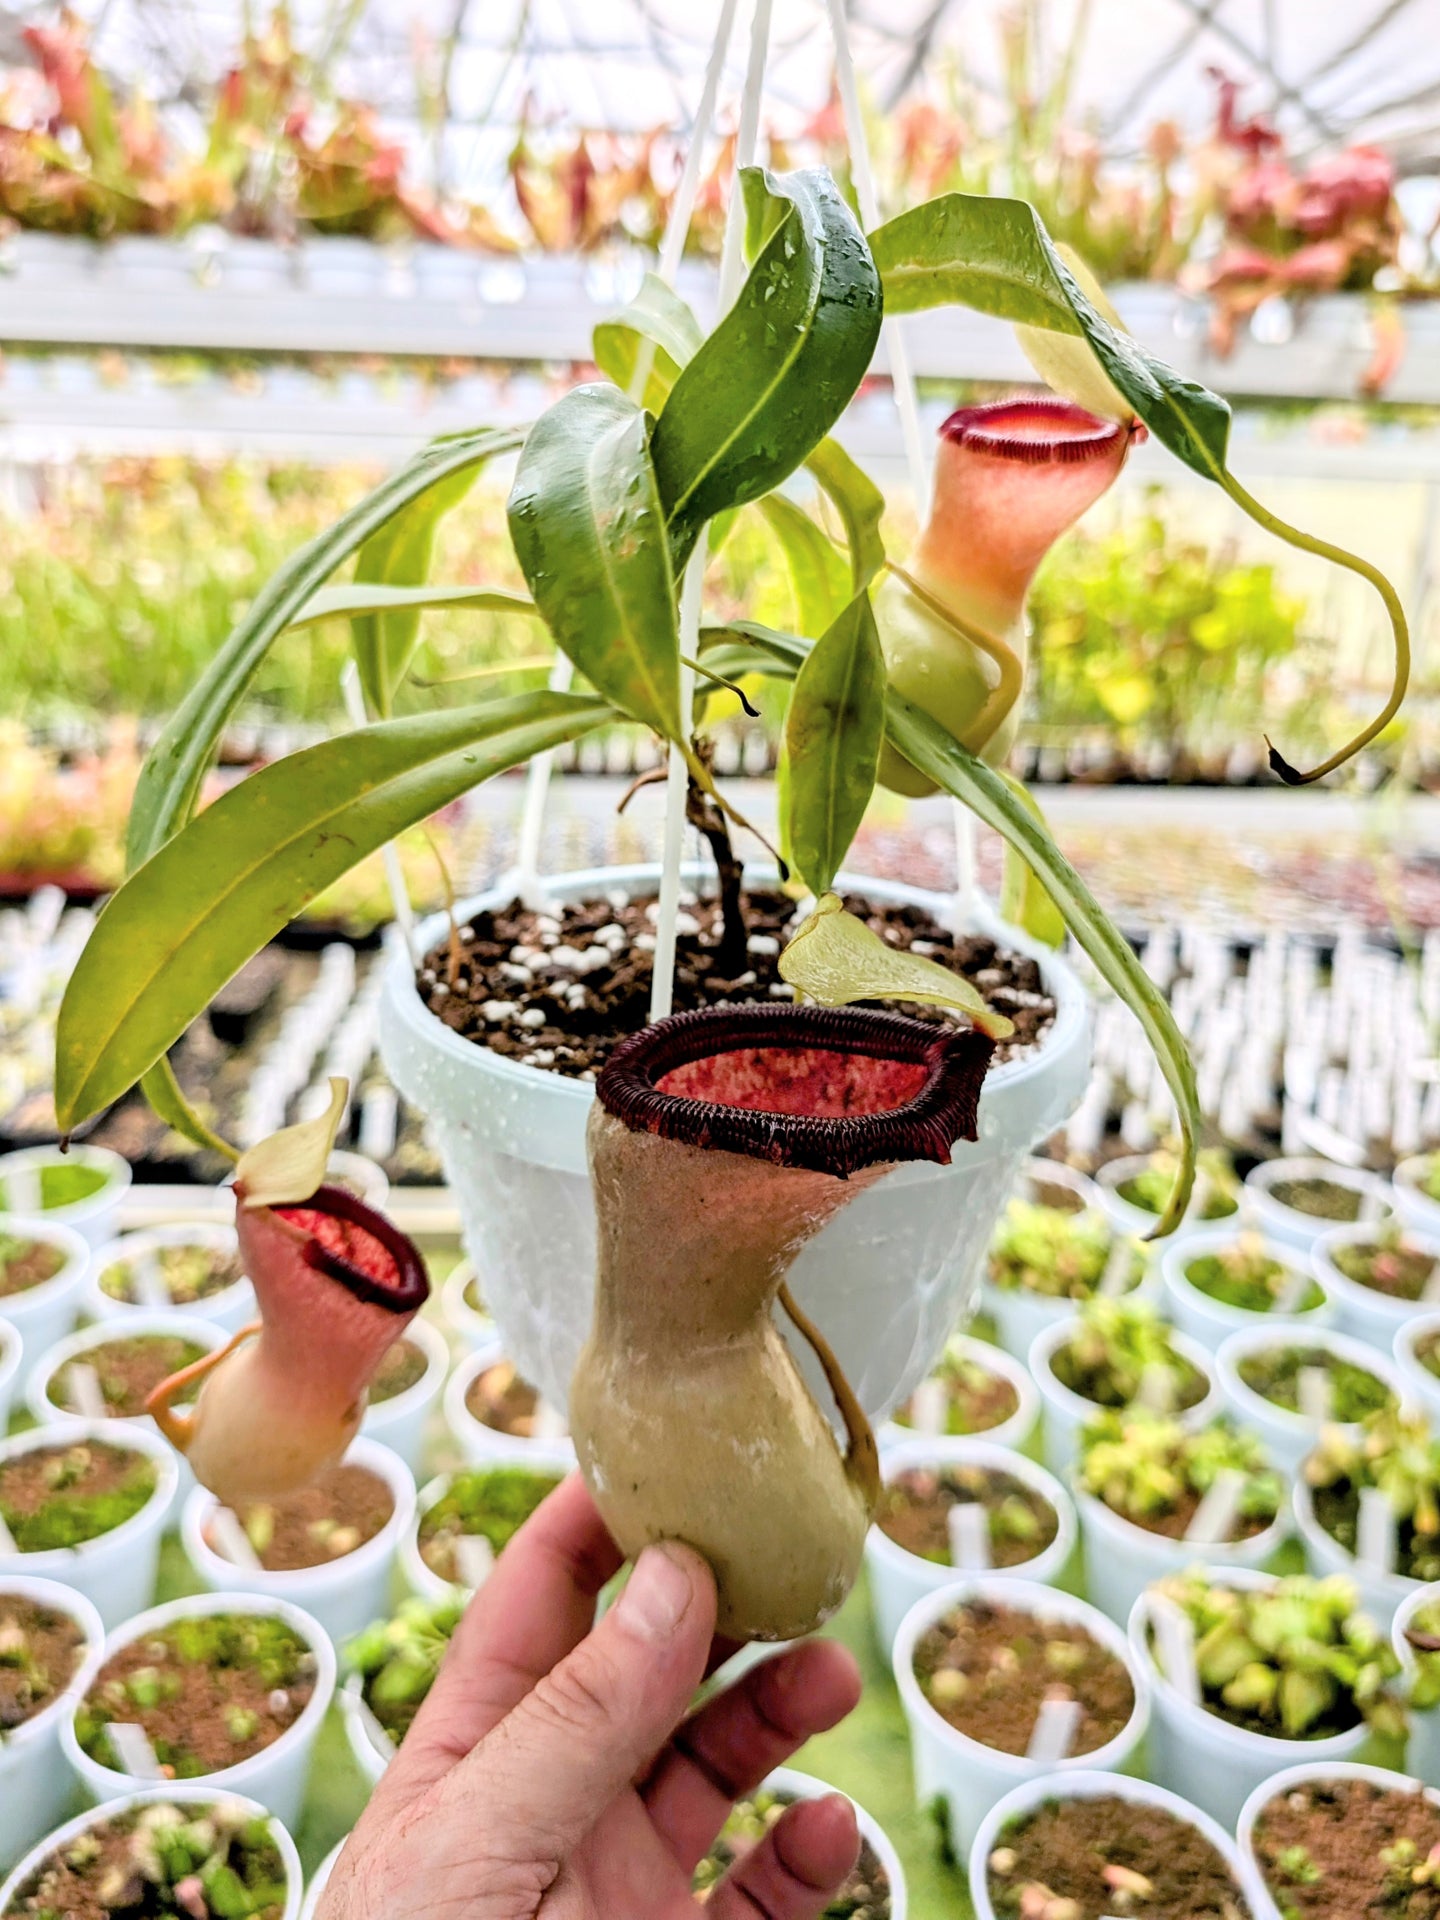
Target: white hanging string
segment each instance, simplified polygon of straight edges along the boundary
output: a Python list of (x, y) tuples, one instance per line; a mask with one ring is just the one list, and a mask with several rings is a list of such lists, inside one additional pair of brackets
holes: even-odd
[[(665, 823), (650, 1012), (651, 1021), (667, 1017), (673, 1008), (675, 955), (688, 776), (683, 754), (672, 744), (667, 767)], [(738, 172), (754, 163), (773, 0), (756, 0), (747, 70), (737, 136), (735, 173), (728, 207), (720, 276), (717, 322), (728, 312), (738, 294), (743, 266), (742, 249), (744, 210)], [(692, 660), (698, 653), (702, 588), (709, 543), (703, 533), (686, 567), (680, 606), (680, 652)], [(681, 713), (686, 726), (694, 704), (694, 670), (682, 664), (680, 684)]]

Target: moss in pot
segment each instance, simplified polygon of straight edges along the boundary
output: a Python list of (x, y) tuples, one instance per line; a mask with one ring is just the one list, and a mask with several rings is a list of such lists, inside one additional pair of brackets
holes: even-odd
[(988, 1891), (998, 1920), (1126, 1920), (1251, 1920), (1250, 1909), (1226, 1860), (1196, 1827), (1163, 1807), (1117, 1794), (1058, 1797), (1015, 1816), (1001, 1828), (987, 1862)]
[(0, 1228), (0, 1300), (22, 1293), (55, 1277), (65, 1265), (65, 1255), (62, 1249), (47, 1241), (38, 1241)]
[[(1199, 1204), (1194, 1210), (1194, 1217), (1202, 1222), (1228, 1218), (1238, 1211), (1240, 1188), (1228, 1156), (1210, 1149), (1198, 1157), (1197, 1166), (1202, 1177)], [(1142, 1211), (1159, 1217), (1164, 1211), (1173, 1186), (1177, 1162), (1173, 1153), (1157, 1152), (1141, 1172), (1121, 1182), (1115, 1189), (1119, 1197)]]
[[(382, 1531), (395, 1509), (394, 1495), (388, 1483), (378, 1474), (363, 1466), (343, 1464), (325, 1469), (311, 1484), (294, 1492), (265, 1500), (237, 1501), (233, 1510), (261, 1567), (268, 1572), (288, 1572), (325, 1565), (355, 1551)], [(227, 1558), (224, 1537), (215, 1527), (213, 1518), (205, 1541), (218, 1556)]]
[[(173, 1307), (181, 1308), (196, 1305), (234, 1286), (245, 1274), (239, 1254), (203, 1242), (174, 1242), (157, 1245), (150, 1254)], [(101, 1292), (111, 1299), (130, 1305), (148, 1304), (137, 1281), (134, 1263), (126, 1258), (109, 1263), (101, 1271), (98, 1282)]]
[(274, 1840), (269, 1819), (236, 1802), (168, 1801), (162, 1798), (87, 1822), (82, 1833), (59, 1846), (12, 1896), (1, 1920), (194, 1920), (198, 1910), (228, 1920), (282, 1920), (290, 1892), (284, 1856)]
[(466, 1603), (464, 1595), (449, 1595), (433, 1600), (412, 1596), (404, 1600), (391, 1620), (375, 1622), (348, 1643), (343, 1652), (347, 1668), (361, 1676), (363, 1698), (379, 1724), (397, 1746), (401, 1744), (434, 1681)]
[(1186, 1280), (1206, 1297), (1223, 1306), (1250, 1313), (1265, 1314), (1279, 1310), (1297, 1314), (1312, 1311), (1325, 1301), (1319, 1284), (1267, 1252), (1262, 1237), (1243, 1233), (1233, 1244), (1193, 1259), (1184, 1268)]
[(1203, 1500), (1223, 1475), (1237, 1476), (1233, 1518), (1224, 1544), (1233, 1544), (1263, 1532), (1274, 1523), (1284, 1499), (1284, 1481), (1269, 1465), (1259, 1439), (1221, 1418), (1197, 1431), (1187, 1430), (1176, 1421), (1134, 1410), (1109, 1414), (1085, 1428), (1078, 1484), (1113, 1512), (1145, 1530), (1180, 1542), (1186, 1538)]
[(1336, 1224), (1351, 1224), (1360, 1220), (1367, 1195), (1355, 1187), (1320, 1176), (1307, 1176), (1275, 1181), (1267, 1191), (1276, 1202), (1308, 1217)]
[(1070, 1339), (1051, 1353), (1050, 1366), (1055, 1378), (1068, 1390), (1102, 1408), (1122, 1410), (1142, 1398), (1154, 1412), (1183, 1412), (1203, 1401), (1211, 1388), (1203, 1373), (1175, 1349), (1171, 1327), (1150, 1303), (1099, 1297), (1082, 1307), (1079, 1326)]
[(104, 1663), (76, 1712), (75, 1731), (81, 1749), (101, 1766), (124, 1768), (124, 1756), (114, 1750), (108, 1729), (116, 1722), (141, 1726), (167, 1779), (194, 1779), (235, 1766), (264, 1751), (293, 1726), (312, 1697), (317, 1669), (313, 1651), (289, 1623), (259, 1614), (213, 1612), (177, 1620), (119, 1648)]
[(0, 1517), (22, 1555), (75, 1547), (110, 1532), (138, 1514), (155, 1493), (158, 1477), (156, 1466), (147, 1456), (124, 1446), (90, 1442), (34, 1447), (0, 1462)]
[[(717, 1841), (695, 1873), (694, 1889), (704, 1903), (730, 1870), (762, 1842), (794, 1801), (794, 1796), (768, 1786), (736, 1802)], [(884, 1866), (867, 1840), (862, 1839), (859, 1859), (847, 1882), (818, 1915), (818, 1920), (888, 1920), (892, 1910), (890, 1884)]]
[(991, 1567), (1001, 1570), (1026, 1562), (1045, 1550), (1056, 1537), (1060, 1523), (1052, 1505), (1031, 1485), (1012, 1474), (988, 1466), (948, 1463), (932, 1468), (914, 1467), (897, 1472), (883, 1487), (875, 1518), (880, 1529), (903, 1550), (938, 1564), (951, 1564), (950, 1513), (958, 1506), (978, 1506), (983, 1514)]
[(1396, 1775), (1391, 1786), (1370, 1778), (1318, 1778), (1294, 1782), (1264, 1805), (1255, 1821), (1250, 1846), (1264, 1884), (1286, 1920), (1440, 1920), (1440, 1807), (1422, 1790)]
[(156, 1332), (131, 1336), (122, 1335), (87, 1347), (81, 1355), (59, 1368), (47, 1383), (46, 1395), (53, 1405), (65, 1411), (88, 1412), (72, 1376), (77, 1365), (90, 1369), (98, 1386), (105, 1416), (115, 1418), (135, 1418), (143, 1415), (148, 1397), (164, 1379), (199, 1362), (208, 1350), (205, 1345), (174, 1335)]
[(68, 1687), (85, 1655), (86, 1642), (83, 1630), (73, 1618), (23, 1595), (6, 1592), (0, 1577), (0, 1747), (8, 1734), (46, 1709)]
[(442, 1495), (420, 1517), (416, 1541), (421, 1560), (440, 1579), (459, 1584), (463, 1578), (457, 1559), (456, 1544), (461, 1537), (481, 1537), (497, 1556), (559, 1482), (562, 1475), (527, 1466), (506, 1465), (465, 1469), (451, 1476)]
[(1159, 1580), (1151, 1590), (1181, 1609), (1193, 1630), (1200, 1703), (1205, 1710), (1241, 1730), (1303, 1743), (1350, 1731), (1365, 1721), (1376, 1733), (1403, 1736), (1406, 1715), (1393, 1685), (1401, 1667), (1388, 1638), (1360, 1607), (1355, 1585), (1342, 1576), (1284, 1578), (1267, 1587), (1238, 1587), (1210, 1581), (1202, 1568)]
[(1318, 1525), (1352, 1556), (1357, 1555), (1362, 1493), (1371, 1488), (1384, 1493), (1395, 1522), (1395, 1553), (1389, 1572), (1426, 1583), (1440, 1579), (1440, 1441), (1423, 1418), (1394, 1411), (1372, 1416), (1358, 1435), (1335, 1426), (1325, 1429), (1303, 1469)]
[[(941, 1431), (949, 1437), (971, 1437), (987, 1433), (1012, 1418), (1019, 1409), (1019, 1396), (1012, 1380), (975, 1357), (973, 1350), (956, 1346), (946, 1350), (930, 1377), (944, 1389), (944, 1417)], [(897, 1426), (909, 1430), (915, 1426), (915, 1401), (911, 1399), (897, 1408), (891, 1418)]]
[[(1084, 1302), (1092, 1297), (1106, 1276), (1115, 1238), (1102, 1216), (1012, 1198), (992, 1238), (988, 1258), (989, 1284), (1003, 1291), (1024, 1291), (1048, 1300)], [(1137, 1245), (1116, 1291), (1129, 1291), (1139, 1284), (1145, 1269), (1145, 1256)]]
[(1243, 1385), (1274, 1406), (1291, 1413), (1303, 1414), (1301, 1376), (1315, 1372), (1323, 1373), (1329, 1382), (1329, 1419), (1340, 1424), (1360, 1424), (1377, 1413), (1393, 1411), (1398, 1404), (1392, 1388), (1377, 1374), (1322, 1347), (1308, 1347), (1301, 1342), (1278, 1345), (1244, 1355), (1235, 1366)]
[(1120, 1736), (1135, 1710), (1135, 1690), (1125, 1663), (1076, 1622), (1041, 1620), (1023, 1608), (977, 1599), (965, 1603), (932, 1625), (915, 1644), (914, 1670), (924, 1696), (940, 1716), (968, 1738), (1006, 1754), (1025, 1755), (1044, 1703), (1059, 1697), (1075, 1700), (1082, 1711), (1069, 1749), (1072, 1757), (1099, 1750)]
[[(69, 1207), (94, 1196), (106, 1186), (109, 1177), (102, 1168), (76, 1161), (47, 1160), (34, 1169), (39, 1209), (43, 1212)], [(5, 1179), (0, 1178), (0, 1212), (30, 1210), (16, 1207)]]
[(1338, 1270), (1354, 1283), (1397, 1300), (1414, 1302), (1426, 1297), (1436, 1266), (1435, 1258), (1411, 1241), (1401, 1228), (1394, 1225), (1377, 1230), (1374, 1240), (1354, 1241), (1329, 1248), (1327, 1253)]

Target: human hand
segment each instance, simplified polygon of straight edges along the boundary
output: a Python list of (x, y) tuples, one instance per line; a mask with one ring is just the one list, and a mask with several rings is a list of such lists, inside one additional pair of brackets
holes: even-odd
[[(843, 1719), (858, 1699), (860, 1680), (851, 1656), (835, 1642), (807, 1641), (777, 1655), (686, 1717), (695, 1688), (726, 1647), (713, 1641), (716, 1601), (711, 1571), (693, 1551), (675, 1544), (646, 1550), (615, 1606), (595, 1625), (594, 1602), (621, 1559), (578, 1475), (566, 1481), (513, 1539), (457, 1629), (439, 1677), (338, 1861), (316, 1920), (696, 1920), (692, 1878), (732, 1808), (808, 1738)], [(794, 1805), (708, 1897), (706, 1920), (817, 1920), (854, 1865), (859, 1843), (852, 1807), (839, 1795)]]

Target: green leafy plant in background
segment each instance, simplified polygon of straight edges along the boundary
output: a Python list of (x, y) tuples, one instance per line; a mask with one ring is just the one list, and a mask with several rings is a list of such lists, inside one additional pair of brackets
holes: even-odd
[(1072, 1335), (1051, 1355), (1050, 1368), (1062, 1385), (1101, 1408), (1125, 1409), (1142, 1397), (1150, 1412), (1168, 1414), (1197, 1404), (1206, 1397), (1207, 1385), (1204, 1375), (1175, 1348), (1173, 1328), (1148, 1301), (1099, 1296), (1082, 1305)]
[[(1193, 1181), (1196, 1093), (1190, 1057), (1162, 997), (1023, 797), (958, 736), (994, 737), (1019, 681), (997, 710), (991, 679), (975, 673), (977, 710), (938, 721), (885, 680), (870, 594), (888, 561), (878, 491), (828, 437), (870, 366), (882, 316), (959, 302), (1020, 325), (1026, 348), (1056, 390), (1127, 425), (1137, 422), (1267, 527), (1372, 579), (1396, 619), (1397, 683), (1384, 713), (1341, 751), (1301, 779), (1336, 767), (1389, 721), (1405, 688), (1409, 645), (1392, 588), (1369, 564), (1283, 526), (1248, 496), (1226, 466), (1230, 410), (1218, 396), (1178, 376), (1111, 324), (1023, 202), (951, 194), (900, 216), (866, 238), (827, 173), (742, 175), (751, 267), (734, 305), (707, 337), (656, 281), (595, 340), (598, 363), (612, 379), (566, 393), (529, 432), (478, 429), (436, 441), (288, 559), (261, 592), (164, 728), (140, 775), (127, 844), (131, 875), (102, 916), (70, 983), (57, 1030), (56, 1107), (62, 1126), (74, 1127), (140, 1080), (174, 1119), (183, 1107), (164, 1057), (189, 1021), (269, 936), (354, 863), (485, 777), (624, 716), (648, 725), (685, 756), (695, 782), (719, 800), (682, 700), (682, 580), (694, 591), (712, 538), (741, 510), (758, 508), (805, 590), (807, 633), (699, 619), (701, 677), (758, 674), (789, 685), (783, 828), (800, 877), (826, 908), (798, 936), (835, 998), (856, 997), (838, 977), (860, 957), (827, 895), (877, 775), (880, 741), (915, 777), (945, 789), (1001, 834), (1103, 977), (1139, 1017), (1177, 1102), (1182, 1152), (1159, 1232), (1180, 1219)], [(451, 584), (416, 592), (436, 514), (493, 459), (519, 452), (509, 529), (532, 603), (584, 682), (575, 693), (532, 692), (385, 719), (409, 664), (418, 609), (459, 604)], [(225, 730), (281, 636), (321, 614), (350, 616), (374, 722), (277, 762), (197, 816), (203, 781)], [(842, 530), (831, 555), (774, 495), (804, 467)], [(1015, 670), (1018, 657), (995, 637), (957, 619), (951, 648)], [(365, 598), (327, 583), (359, 553)], [(966, 984), (937, 967), (932, 991), (961, 995)], [(643, 407), (625, 390), (648, 361)]]

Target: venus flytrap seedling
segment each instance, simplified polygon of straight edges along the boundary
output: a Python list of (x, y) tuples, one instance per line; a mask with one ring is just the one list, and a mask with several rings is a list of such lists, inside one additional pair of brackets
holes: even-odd
[(1144, 1254), (1133, 1241), (1129, 1256), (1121, 1248), (1119, 1277), (1111, 1289), (1104, 1289), (1115, 1239), (1103, 1218), (1091, 1212), (1076, 1214), (1012, 1198), (992, 1238), (988, 1258), (989, 1283), (999, 1289), (1026, 1291), (1045, 1299), (1085, 1301), (1101, 1289), (1122, 1293), (1135, 1285), (1143, 1273)]
[(1208, 1386), (1199, 1370), (1175, 1350), (1172, 1328), (1149, 1302), (1095, 1298), (1083, 1305), (1075, 1333), (1051, 1355), (1050, 1368), (1062, 1385), (1098, 1406), (1113, 1409), (1128, 1408), (1143, 1397), (1149, 1412), (1159, 1414), (1183, 1410), (1203, 1400)]
[(1317, 1522), (1350, 1552), (1359, 1556), (1362, 1548), (1362, 1503), (1369, 1492), (1384, 1496), (1394, 1521), (1396, 1549), (1389, 1571), (1424, 1581), (1440, 1578), (1440, 1443), (1423, 1417), (1391, 1409), (1371, 1416), (1358, 1436), (1338, 1427), (1326, 1428), (1304, 1467), (1305, 1480), (1312, 1491)]
[(1239, 1477), (1233, 1500), (1233, 1520), (1225, 1538), (1243, 1537), (1273, 1524), (1285, 1494), (1283, 1480), (1268, 1464), (1260, 1440), (1220, 1419), (1193, 1433), (1175, 1422), (1139, 1412), (1106, 1415), (1084, 1430), (1079, 1485), (1119, 1515), (1152, 1530), (1164, 1530), (1164, 1523), (1189, 1515), (1226, 1476)]
[(402, 1741), (434, 1681), (466, 1602), (464, 1595), (451, 1595), (432, 1601), (416, 1597), (406, 1598), (390, 1621), (375, 1622), (347, 1644), (344, 1653), (347, 1665), (362, 1677), (365, 1700), (382, 1727), (398, 1745)]

